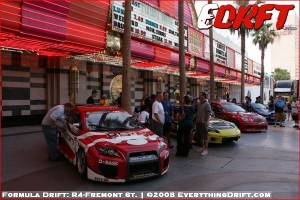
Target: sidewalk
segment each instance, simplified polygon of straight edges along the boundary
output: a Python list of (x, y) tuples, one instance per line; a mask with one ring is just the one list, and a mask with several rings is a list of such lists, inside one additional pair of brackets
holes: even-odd
[(2, 128), (2, 135), (1, 135), (2, 137), (18, 135), (25, 134), (37, 133), (42, 132), (42, 130), (41, 125), (36, 125), (34, 126), (26, 126), (12, 127)]

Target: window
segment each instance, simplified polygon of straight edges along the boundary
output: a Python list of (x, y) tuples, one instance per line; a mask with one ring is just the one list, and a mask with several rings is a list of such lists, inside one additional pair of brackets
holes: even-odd
[(128, 130), (142, 128), (142, 126), (140, 122), (135, 118), (133, 116), (126, 112), (118, 112), (120, 111), (115, 112), (111, 112), (111, 111), (107, 112), (103, 111), (98, 111), (100, 112), (89, 112), (85, 114), (86, 122), (86, 126), (88, 130), (93, 131), (115, 130)]

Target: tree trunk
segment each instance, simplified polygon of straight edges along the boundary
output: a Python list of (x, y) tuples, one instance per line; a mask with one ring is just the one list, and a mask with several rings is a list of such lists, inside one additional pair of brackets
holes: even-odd
[(122, 85), (122, 90), (121, 103), (123, 108), (127, 111), (131, 113), (132, 112), (131, 105), (131, 86), (130, 82), (131, 76), (130, 78), (131, 72), (130, 74), (131, 68), (131, 39), (131, 1), (127, 0), (125, 2), (124, 24), (124, 32), (122, 46), (123, 53), (122, 51), (123, 56)]
[(240, 29), (241, 35), (241, 73), (242, 71), (241, 80), (241, 103), (244, 101), (245, 97), (245, 27), (241, 27), (241, 31)]
[(261, 52), (261, 80), (260, 95), (261, 103), (265, 102), (264, 101), (264, 49), (262, 49)]
[(184, 40), (184, 2), (186, 1), (180, 0), (178, 2), (178, 10), (179, 28), (178, 26), (179, 34), (179, 70), (180, 80), (180, 102), (182, 105), (183, 101), (183, 97), (186, 93), (186, 78), (185, 59)]
[[(209, 30), (209, 42), (210, 58), (210, 96), (210, 101), (215, 101), (215, 89), (214, 72), (214, 58), (213, 37), (213, 28), (212, 26)], [(208, 4), (211, 4), (212, 2), (212, 0), (208, 0)], [(212, 10), (210, 10), (210, 13), (212, 13)], [(211, 21), (210, 23), (212, 23)]]

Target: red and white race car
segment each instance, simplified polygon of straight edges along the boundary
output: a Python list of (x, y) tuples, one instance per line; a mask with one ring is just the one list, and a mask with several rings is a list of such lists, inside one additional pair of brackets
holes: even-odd
[(169, 167), (169, 149), (163, 139), (156, 135), (146, 128), (136, 119), (122, 108), (111, 106), (104, 106), (91, 105), (87, 106), (76, 106), (76, 114), (72, 118), (72, 123), (66, 122), (60, 134), (58, 147), (61, 153), (72, 163), (77, 166), (79, 174), (86, 174), (88, 179), (104, 182), (122, 182), (135, 180), (158, 176), (165, 174)]

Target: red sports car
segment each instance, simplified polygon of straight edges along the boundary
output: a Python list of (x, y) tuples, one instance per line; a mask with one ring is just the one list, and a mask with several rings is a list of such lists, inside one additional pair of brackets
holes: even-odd
[(169, 167), (169, 149), (163, 139), (156, 135), (146, 128), (136, 119), (126, 111), (118, 107), (110, 106), (92, 106), (76, 106), (76, 114), (68, 118), (66, 123), (60, 134), (58, 147), (60, 151), (72, 164), (77, 166), (79, 174), (87, 175), (87, 179), (104, 182), (124, 182), (162, 175), (166, 173)]
[(268, 123), (264, 117), (255, 113), (248, 112), (241, 107), (235, 104), (227, 102), (212, 102), (211, 104), (215, 117), (229, 121), (235, 123), (237, 127), (242, 131), (240, 132), (249, 132), (266, 131), (268, 128)]

